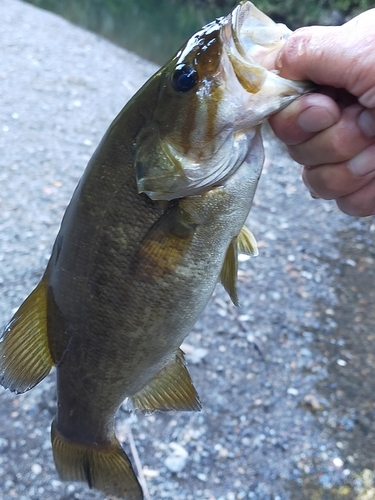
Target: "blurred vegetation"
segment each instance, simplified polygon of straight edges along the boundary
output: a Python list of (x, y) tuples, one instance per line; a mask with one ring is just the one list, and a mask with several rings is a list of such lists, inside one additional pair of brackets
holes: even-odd
[[(185, 40), (201, 26), (219, 16), (226, 15), (238, 2), (234, 0), (28, 0), (32, 4), (53, 11), (75, 23), (98, 33), (146, 58), (162, 64), (172, 55)], [(286, 23), (292, 30), (304, 25), (319, 24), (341, 24), (349, 17), (375, 6), (375, 0), (299, 0), (254, 0), (256, 5), (276, 21)]]

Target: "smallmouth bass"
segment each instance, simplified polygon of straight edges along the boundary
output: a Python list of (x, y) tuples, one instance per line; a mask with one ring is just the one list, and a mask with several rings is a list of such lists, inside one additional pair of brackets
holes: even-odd
[(255, 252), (255, 245), (250, 233), (243, 226), (251, 205), (263, 161), (259, 123), (303, 92), (304, 85), (283, 80), (263, 67), (263, 58), (281, 42), (288, 32), (261, 15), (249, 2), (243, 2), (231, 14), (208, 25), (191, 38), (175, 57), (150, 80), (127, 105), (114, 122), (95, 153), (68, 207), (46, 271), (40, 283), (16, 313), (4, 331), (0, 344), (0, 378), (3, 385), (16, 392), (23, 392), (33, 387), (56, 365), (57, 375), (58, 408), (52, 429), (54, 459), (62, 479), (84, 481), (106, 493), (130, 499), (142, 499), (142, 493), (129, 460), (115, 437), (113, 421), (118, 407), (126, 397), (140, 410), (199, 410), (200, 402), (189, 376), (179, 347), (207, 302), (218, 279), (224, 283), (233, 300), (237, 302), (236, 279), (237, 251)]

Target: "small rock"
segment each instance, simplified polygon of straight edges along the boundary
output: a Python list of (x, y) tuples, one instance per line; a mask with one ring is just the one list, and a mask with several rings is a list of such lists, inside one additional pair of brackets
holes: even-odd
[(188, 362), (194, 364), (198, 364), (207, 356), (209, 352), (208, 349), (203, 348), (199, 347), (195, 347), (189, 344), (184, 343), (181, 347), (182, 349), (186, 354), (186, 358)]
[(304, 398), (304, 403), (313, 411), (317, 411), (322, 409), (323, 408), (321, 404), (319, 402), (316, 396), (312, 394), (307, 394)]
[(337, 468), (342, 468), (344, 464), (343, 460), (338, 457), (337, 457), (333, 459), (333, 465)]
[(200, 481), (205, 482), (207, 481), (207, 475), (202, 473), (198, 473), (197, 476), (197, 477)]
[(264, 440), (266, 439), (266, 436), (264, 434), (260, 434), (253, 439), (253, 444), (254, 448), (259, 448)]
[(31, 468), (33, 474), (38, 475), (42, 472), (42, 466), (36, 463), (32, 465)]
[(170, 447), (172, 450), (172, 454), (167, 457), (164, 463), (169, 470), (174, 473), (177, 473), (182, 471), (186, 465), (188, 457), (188, 453), (185, 448), (180, 445), (176, 443), (170, 443)]
[(287, 389), (287, 393), (290, 395), (294, 396), (298, 396), (299, 392), (296, 388), (291, 387)]

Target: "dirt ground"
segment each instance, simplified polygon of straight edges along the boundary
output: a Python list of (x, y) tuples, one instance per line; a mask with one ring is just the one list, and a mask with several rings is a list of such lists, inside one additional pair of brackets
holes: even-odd
[[(185, 344), (190, 371), (204, 406), (200, 413), (156, 413), (148, 417), (120, 408), (116, 431), (130, 457), (133, 437), (151, 499), (212, 500), (292, 500), (375, 499), (375, 361), (375, 269), (375, 218), (357, 219), (342, 215), (331, 201), (312, 200), (300, 181), (299, 167), (290, 160), (282, 146), (265, 131), (267, 160), (248, 224), (259, 241), (260, 257), (241, 261), (239, 276), (240, 308), (235, 308), (220, 285)], [(0, 152), (0, 326), (5, 324), (42, 275), (64, 210), (90, 156), (113, 118), (156, 67), (96, 36), (18, 0), (0, 1)], [(102, 495), (79, 484), (61, 483), (54, 468), (50, 442), (50, 424), (55, 412), (55, 383), (54, 373), (26, 395), (16, 396), (0, 388), (0, 500), (104, 499)]]

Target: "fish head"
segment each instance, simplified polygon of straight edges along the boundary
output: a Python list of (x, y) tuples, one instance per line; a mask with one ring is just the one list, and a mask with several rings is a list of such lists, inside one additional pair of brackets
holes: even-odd
[(273, 60), (291, 32), (285, 25), (275, 23), (249, 1), (244, 0), (227, 16), (219, 18), (205, 26), (187, 41), (172, 59), (152, 78), (157, 80), (158, 97), (149, 119), (137, 136), (135, 143), (135, 163), (137, 184), (139, 193), (145, 192), (153, 200), (168, 200), (198, 194), (221, 183), (229, 176), (236, 171), (249, 155), (251, 147), (251, 141), (262, 122), (312, 87), (305, 82), (296, 82), (282, 78), (274, 71), (267, 69), (272, 66)]

